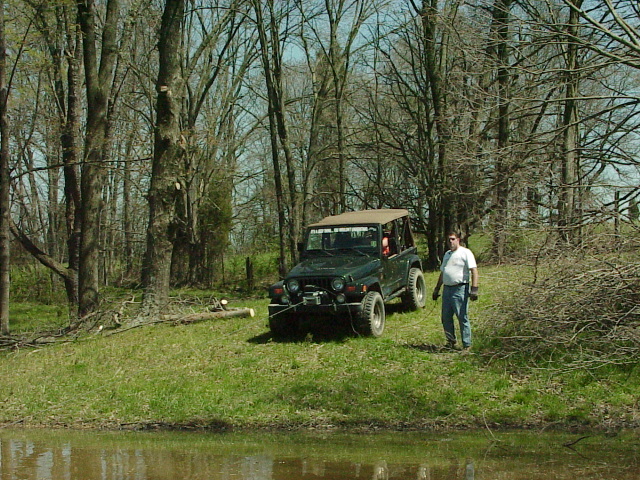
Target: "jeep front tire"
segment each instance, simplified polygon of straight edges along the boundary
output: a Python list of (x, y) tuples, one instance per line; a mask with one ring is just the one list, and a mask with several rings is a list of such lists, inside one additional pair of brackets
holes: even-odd
[(357, 327), (357, 332), (365, 336), (371, 336), (378, 337), (382, 335), (385, 327), (385, 311), (384, 302), (381, 294), (375, 291), (369, 291), (362, 301), (362, 310), (359, 315)]

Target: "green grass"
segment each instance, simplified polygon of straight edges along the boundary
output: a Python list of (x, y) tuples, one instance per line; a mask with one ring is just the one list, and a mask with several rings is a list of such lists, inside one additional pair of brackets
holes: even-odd
[(26, 302), (12, 302), (10, 305), (10, 327), (12, 333), (21, 334), (40, 331), (58, 330), (69, 325), (69, 315), (67, 305), (54, 305)]
[[(519, 368), (496, 355), (496, 344), (490, 339), (494, 294), (507, 288), (515, 277), (528, 274), (525, 267), (482, 268), (481, 298), (471, 306), (472, 323), (476, 332), (473, 355), (437, 350), (444, 340), (439, 318), (439, 305), (430, 300), (421, 312), (392, 311), (388, 316), (386, 330), (382, 338), (362, 338), (352, 335), (329, 335), (316, 331), (288, 341), (274, 341), (267, 331), (267, 298), (232, 301), (231, 307), (255, 307), (256, 317), (217, 320), (182, 326), (160, 325), (90, 334), (67, 343), (0, 353), (0, 424), (85, 426), (114, 428), (151, 425), (254, 428), (321, 427), (442, 428), (538, 426), (550, 425), (596, 427), (630, 425), (639, 420), (638, 395), (640, 381), (637, 369), (590, 372), (578, 371), (556, 375), (544, 370)], [(27, 331), (35, 327), (24, 318), (17, 323)], [(435, 284), (436, 273), (426, 274), (429, 289)]]

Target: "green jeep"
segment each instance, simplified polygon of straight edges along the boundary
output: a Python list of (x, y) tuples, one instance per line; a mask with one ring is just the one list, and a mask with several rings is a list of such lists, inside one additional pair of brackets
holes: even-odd
[(270, 287), (269, 324), (273, 335), (286, 335), (297, 331), (300, 320), (307, 317), (320, 318), (331, 316), (350, 323), (358, 334), (378, 337), (383, 333), (385, 325), (385, 304), (395, 298), (401, 297), (403, 303), (410, 311), (425, 307), (426, 287), (420, 262), (411, 229), (408, 211), (403, 209), (381, 209), (351, 212), (328, 217), (307, 227), (304, 243), (300, 245), (301, 260), (287, 275), (284, 279)]

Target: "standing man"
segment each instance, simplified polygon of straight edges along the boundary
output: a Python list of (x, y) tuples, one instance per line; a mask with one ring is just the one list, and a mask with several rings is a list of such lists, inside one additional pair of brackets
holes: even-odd
[(471, 330), (468, 312), (468, 300), (476, 301), (478, 297), (478, 272), (475, 258), (470, 249), (460, 246), (460, 234), (451, 231), (448, 235), (449, 250), (445, 254), (440, 268), (441, 272), (432, 296), (435, 301), (439, 296), (440, 287), (444, 284), (442, 304), (442, 322), (447, 342), (447, 347), (454, 348), (456, 344), (456, 339), (453, 318), (454, 314), (458, 318), (463, 351), (468, 351), (472, 345)]

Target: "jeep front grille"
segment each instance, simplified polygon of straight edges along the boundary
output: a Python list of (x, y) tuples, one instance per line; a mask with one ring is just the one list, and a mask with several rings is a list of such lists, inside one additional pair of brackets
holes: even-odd
[(317, 277), (313, 278), (299, 278), (300, 285), (303, 292), (307, 289), (314, 290), (313, 286), (314, 287), (324, 290), (331, 290), (331, 278), (327, 277)]

